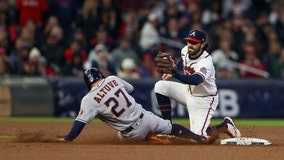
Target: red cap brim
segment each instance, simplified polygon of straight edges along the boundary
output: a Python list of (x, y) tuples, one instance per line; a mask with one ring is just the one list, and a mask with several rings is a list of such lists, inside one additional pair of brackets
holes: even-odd
[(201, 41), (197, 39), (190, 37), (186, 37), (188, 38), (184, 38), (184, 40), (191, 41), (191, 42), (200, 43)]

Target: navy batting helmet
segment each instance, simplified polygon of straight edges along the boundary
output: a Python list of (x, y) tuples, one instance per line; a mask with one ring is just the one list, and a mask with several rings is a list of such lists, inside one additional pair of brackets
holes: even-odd
[(96, 68), (91, 68), (84, 71), (84, 81), (89, 91), (90, 89), (91, 91), (91, 84), (92, 84), (102, 78), (104, 78), (104, 77), (100, 71)]

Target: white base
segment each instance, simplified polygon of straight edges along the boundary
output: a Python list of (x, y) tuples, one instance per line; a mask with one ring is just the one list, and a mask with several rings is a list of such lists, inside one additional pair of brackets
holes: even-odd
[(230, 138), (221, 140), (220, 144), (223, 145), (270, 145), (273, 144), (269, 141), (264, 139), (257, 138), (241, 137), (239, 138)]

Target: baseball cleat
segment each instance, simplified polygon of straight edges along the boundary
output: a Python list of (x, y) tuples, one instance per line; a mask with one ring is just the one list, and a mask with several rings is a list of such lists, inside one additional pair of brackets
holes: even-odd
[(150, 142), (160, 144), (170, 144), (171, 143), (170, 138), (171, 137), (164, 135), (166, 136), (159, 136), (161, 135), (158, 136), (154, 134), (150, 134), (150, 136), (149, 134), (147, 138)]
[(241, 137), (241, 133), (240, 131), (235, 125), (233, 121), (230, 117), (225, 117), (223, 123), (226, 123), (227, 125), (227, 131), (226, 133), (232, 138), (237, 138)]
[(206, 144), (210, 144), (214, 142), (215, 140), (214, 138), (213, 140), (211, 136), (206, 136), (205, 142)]
[(204, 144), (211, 144), (215, 142), (215, 141), (217, 139), (212, 136), (208, 136), (201, 138), (201, 140), (199, 142), (199, 143)]
[(205, 144), (213, 144), (216, 140), (217, 139), (219, 138), (218, 135), (209, 135), (211, 136), (207, 135), (205, 140)]
[(211, 142), (211, 136), (208, 136), (204, 137), (199, 138), (201, 139), (196, 140), (192, 140), (194, 143), (194, 141), (198, 143), (205, 144), (207, 144)]

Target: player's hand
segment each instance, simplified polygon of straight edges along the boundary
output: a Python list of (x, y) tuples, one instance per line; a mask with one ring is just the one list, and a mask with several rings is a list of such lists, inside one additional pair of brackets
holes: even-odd
[(163, 80), (167, 80), (171, 78), (172, 77), (174, 76), (171, 74), (163, 74), (162, 77)]

